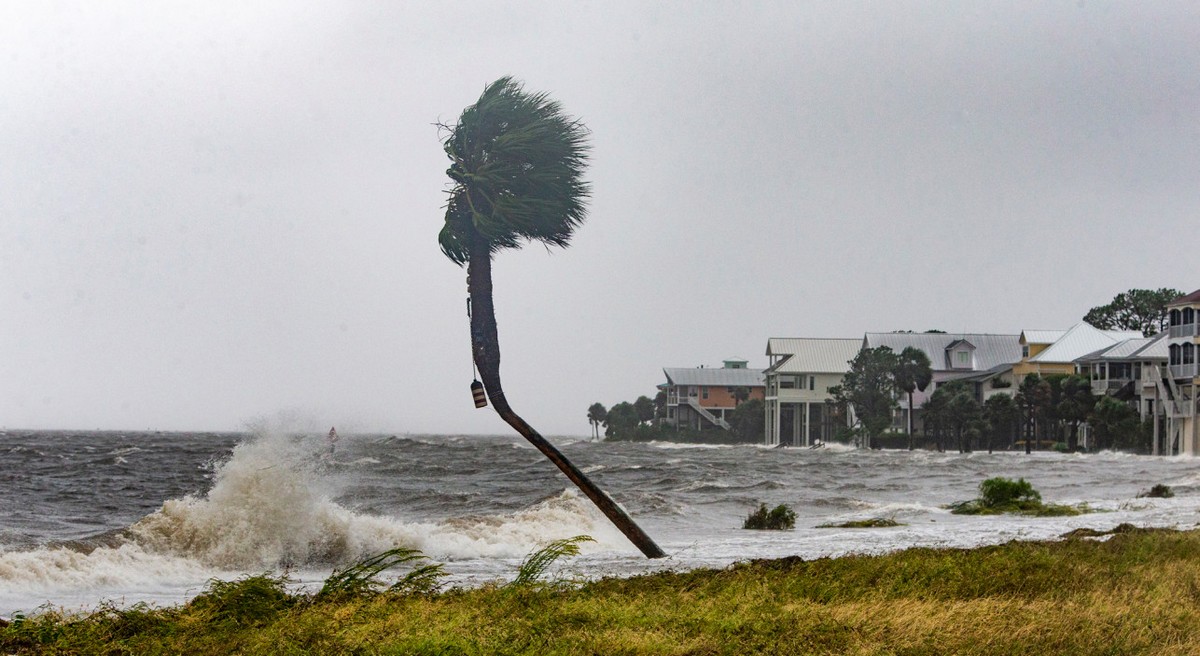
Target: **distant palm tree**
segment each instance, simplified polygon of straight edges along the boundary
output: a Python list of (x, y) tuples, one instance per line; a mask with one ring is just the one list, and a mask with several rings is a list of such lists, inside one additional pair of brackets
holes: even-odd
[(893, 374), (896, 387), (908, 394), (908, 450), (914, 450), (913, 403), (913, 395), (916, 390), (924, 391), (932, 380), (933, 373), (930, 360), (923, 350), (911, 346), (903, 349), (898, 356)]
[(444, 127), (444, 149), (452, 163), (447, 173), (453, 181), (439, 242), (443, 253), (456, 264), (467, 266), (473, 359), (493, 407), (502, 418), (560, 468), (645, 555), (652, 558), (666, 555), (605, 492), (604, 492), (511, 409), (504, 395), (499, 371), (500, 353), (492, 290), (491, 257), (500, 250), (519, 247), (526, 239), (565, 248), (575, 228), (584, 221), (590, 189), (582, 177), (588, 154), (586, 126), (563, 113), (561, 106), (543, 94), (527, 94), (519, 83), (507, 76), (488, 85), (476, 103), (464, 109), (456, 125)]
[(594, 439), (599, 439), (599, 426), (605, 422), (607, 418), (607, 409), (601, 403), (597, 402), (589, 407), (587, 416), (592, 426)]

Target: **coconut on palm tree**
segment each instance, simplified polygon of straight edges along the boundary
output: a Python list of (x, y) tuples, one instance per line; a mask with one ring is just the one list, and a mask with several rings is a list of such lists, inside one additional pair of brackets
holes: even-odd
[(453, 180), (439, 241), (443, 253), (456, 264), (467, 267), (473, 360), (495, 412), (561, 469), (648, 558), (666, 555), (610, 497), (510, 408), (505, 397), (500, 378), (500, 353), (492, 290), (491, 259), (496, 252), (532, 241), (563, 247), (567, 246), (575, 228), (584, 221), (590, 188), (582, 176), (588, 157), (587, 127), (564, 113), (560, 105), (543, 94), (526, 93), (518, 82), (507, 76), (488, 85), (476, 103), (464, 110), (455, 126), (445, 126), (444, 149), (452, 163), (446, 174)]

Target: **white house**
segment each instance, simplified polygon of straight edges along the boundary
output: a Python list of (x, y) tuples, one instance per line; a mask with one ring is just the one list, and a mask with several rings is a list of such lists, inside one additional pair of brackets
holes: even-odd
[(862, 339), (814, 338), (770, 338), (766, 350), (770, 365), (764, 372), (766, 385), (765, 408), (765, 442), (769, 445), (786, 445), (805, 446), (832, 439), (840, 429), (848, 426), (853, 417), (839, 415), (827, 401), (832, 400), (828, 388), (841, 384), (844, 375), (849, 371), (849, 363), (858, 353), (862, 345)]

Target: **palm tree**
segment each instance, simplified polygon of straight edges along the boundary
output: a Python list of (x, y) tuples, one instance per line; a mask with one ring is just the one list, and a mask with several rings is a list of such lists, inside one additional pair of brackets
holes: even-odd
[(933, 374), (929, 357), (923, 350), (911, 346), (903, 349), (897, 358), (893, 374), (896, 387), (908, 394), (908, 450), (914, 450), (913, 401), (913, 395), (916, 390), (924, 391), (932, 380)]
[(456, 126), (444, 126), (444, 149), (452, 163), (446, 174), (453, 180), (439, 241), (443, 253), (456, 264), (467, 267), (473, 360), (495, 412), (563, 471), (646, 556), (653, 558), (666, 555), (640, 527), (604, 492), (511, 409), (503, 393), (499, 369), (500, 354), (492, 291), (491, 257), (500, 250), (519, 247), (526, 239), (565, 248), (575, 228), (584, 221), (590, 187), (581, 177), (588, 158), (587, 128), (579, 121), (564, 114), (559, 104), (544, 94), (527, 94), (519, 83), (507, 76), (488, 85), (476, 103), (463, 110)]
[(607, 409), (601, 403), (597, 402), (588, 407), (588, 417), (593, 429), (593, 438), (599, 440), (599, 426), (605, 422), (607, 418)]

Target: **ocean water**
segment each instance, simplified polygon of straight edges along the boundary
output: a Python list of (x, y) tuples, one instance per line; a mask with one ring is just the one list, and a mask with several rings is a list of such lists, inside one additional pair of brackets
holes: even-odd
[[(648, 561), (550, 463), (518, 436), (343, 435), (331, 454), (324, 435), (265, 429), (250, 433), (8, 432), (0, 434), (0, 618), (45, 607), (84, 611), (100, 602), (178, 604), (201, 592), (209, 579), (286, 571), (300, 589), (316, 587), (335, 568), (395, 546), (416, 547), (452, 574), (447, 584), (467, 586), (511, 578), (525, 555), (553, 540), (583, 534), (594, 537), (579, 556), (562, 564), (558, 575), (578, 577), (622, 576), (657, 570), (724, 566), (745, 559), (799, 555), (807, 559), (856, 553), (878, 553), (914, 546), (961, 547), (1055, 537), (1077, 527), (1108, 529), (1120, 523), (1187, 528), (1200, 524), (1200, 462), (1189, 458), (1161, 458), (1110, 453), (1092, 455), (859, 451), (834, 445), (820, 450), (589, 442), (565, 437), (552, 440), (630, 513), (670, 556)], [(992, 476), (1025, 477), (1051, 502), (1088, 505), (1099, 512), (1065, 518), (952, 516), (943, 506), (976, 496), (979, 482)], [(790, 505), (799, 515), (793, 531), (745, 531), (740, 522), (760, 503)], [(874, 517), (891, 517), (905, 525), (879, 529), (827, 529), (817, 524)], [(1169, 499), (1137, 498), (1156, 482), (1170, 485), (1177, 495)]]

